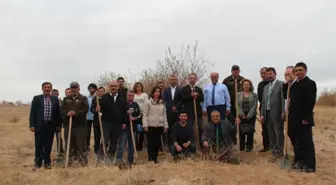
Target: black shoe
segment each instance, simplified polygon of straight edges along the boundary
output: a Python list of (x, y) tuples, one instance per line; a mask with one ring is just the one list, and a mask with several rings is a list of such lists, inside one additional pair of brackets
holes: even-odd
[(41, 166), (35, 165), (34, 165), (32, 169), (32, 171), (36, 171), (41, 168), (39, 167)]
[(305, 168), (303, 171), (303, 172), (308, 173), (312, 173), (316, 172), (316, 169), (314, 168)]
[(304, 167), (304, 165), (300, 164), (302, 163), (296, 162), (291, 164), (291, 169), (296, 170), (302, 170)]
[(253, 150), (251, 149), (245, 149), (245, 152), (251, 152)]
[(52, 169), (51, 165), (49, 164), (47, 165), (46, 165), (43, 167), (47, 170)]

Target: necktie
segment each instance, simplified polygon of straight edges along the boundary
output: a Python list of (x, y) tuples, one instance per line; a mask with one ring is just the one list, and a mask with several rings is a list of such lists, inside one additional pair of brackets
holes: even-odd
[(215, 88), (216, 84), (213, 84), (212, 95), (212, 106), (216, 105), (215, 104)]
[(193, 85), (191, 85), (191, 88), (192, 92), (195, 92), (195, 89)]
[(115, 97), (116, 96), (112, 95), (112, 99), (113, 105), (115, 102)]
[(273, 82), (271, 82), (268, 92), (267, 101), (267, 107), (266, 107), (268, 111), (270, 108), (270, 97), (272, 90), (273, 86)]

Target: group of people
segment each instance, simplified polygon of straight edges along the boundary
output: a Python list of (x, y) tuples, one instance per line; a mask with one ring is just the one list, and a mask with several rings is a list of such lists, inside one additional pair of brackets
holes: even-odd
[[(169, 79), (169, 86), (165, 87), (164, 81), (159, 81), (148, 95), (144, 90), (144, 86), (137, 81), (131, 91), (124, 87), (124, 79), (121, 77), (108, 83), (109, 92), (105, 93), (105, 87), (98, 87), (93, 83), (88, 86), (89, 95), (85, 96), (80, 93), (80, 85), (73, 81), (65, 91), (65, 97), (62, 102), (58, 98), (59, 94), (57, 90), (52, 88), (52, 84), (48, 81), (42, 84), (43, 95), (34, 96), (31, 107), (29, 127), (31, 131), (35, 133), (35, 153), (34, 170), (39, 169), (43, 162), (46, 169), (51, 168), (50, 155), (55, 132), (56, 134), (57, 148), (62, 154), (67, 145), (61, 138), (60, 131), (63, 126), (65, 142), (70, 138), (69, 166), (73, 160), (78, 160), (82, 166), (86, 166), (88, 162), (87, 156), (90, 149), (91, 128), (93, 127), (94, 137), (94, 153), (98, 161), (102, 159), (112, 162), (116, 153), (117, 163), (123, 162), (123, 153), (126, 143), (128, 150), (127, 162), (131, 165), (134, 161), (134, 150), (143, 151), (144, 135), (147, 139), (147, 145), (148, 161), (158, 164), (158, 155), (160, 150), (164, 150), (166, 143), (172, 156), (177, 160), (184, 155), (189, 156), (195, 154), (197, 150), (205, 154), (212, 152), (219, 154), (218, 160), (227, 161), (233, 154), (233, 146), (238, 144), (240, 151), (251, 152), (254, 148), (254, 137), (256, 120), (262, 124), (263, 148), (258, 152), (266, 152), (270, 150), (274, 158), (281, 158), (284, 154), (284, 122), (288, 117), (288, 134), (294, 149), (294, 157), (292, 168), (307, 172), (315, 172), (315, 152), (312, 134), (312, 129), (314, 125), (313, 112), (317, 91), (315, 82), (306, 76), (307, 68), (306, 63), (300, 62), (293, 66), (287, 66), (285, 73), (285, 81), (278, 80), (276, 70), (272, 67), (264, 67), (259, 71), (263, 81), (259, 82), (257, 93), (254, 93), (254, 88), (251, 80), (240, 76), (240, 68), (236, 65), (232, 66), (232, 74), (219, 83), (219, 73), (214, 72), (210, 74), (211, 83), (202, 88), (196, 85), (197, 79), (197, 74), (191, 73), (188, 78), (189, 84), (183, 87), (178, 87), (177, 78), (173, 73)], [(256, 115), (259, 101), (260, 118)], [(71, 123), (71, 131), (69, 136), (69, 123)]]

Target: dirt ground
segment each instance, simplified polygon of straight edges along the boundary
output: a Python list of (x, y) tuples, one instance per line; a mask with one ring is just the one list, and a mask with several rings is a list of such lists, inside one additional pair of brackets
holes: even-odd
[[(69, 185), (75, 184), (80, 185), (114, 185), (183, 185), (195, 184), (206, 185), (215, 185), (220, 184), (233, 185), (237, 184), (268, 185), (287, 185), (291, 184), (300, 185), (332, 185), (336, 183), (335, 178), (335, 132), (336, 128), (335, 124), (336, 116), (334, 108), (326, 107), (317, 107), (315, 116), (316, 124), (314, 131), (314, 136), (317, 160), (317, 172), (312, 174), (301, 173), (280, 169), (278, 165), (273, 163), (269, 163), (265, 155), (258, 154), (256, 151), (261, 148), (261, 137), (260, 124), (257, 123), (257, 131), (255, 134), (255, 147), (253, 152), (249, 153), (243, 152), (239, 154), (243, 161), (241, 165), (234, 165), (208, 161), (184, 161), (180, 163), (170, 163), (170, 155), (162, 155), (159, 166), (152, 166), (147, 164), (135, 166), (130, 170), (122, 171), (115, 167), (96, 167), (93, 162), (92, 154), (90, 154), (90, 163), (88, 167), (84, 168), (78, 168), (64, 169), (56, 168), (49, 170), (41, 170), (33, 172), (32, 167), (34, 152), (33, 134), (28, 129), (28, 121), (29, 107), (4, 106), (0, 106), (0, 133), (1, 137), (0, 142), (0, 167), (1, 171), (0, 176), (0, 185), (42, 185), (46, 184)], [(145, 160), (143, 152), (140, 156)]]

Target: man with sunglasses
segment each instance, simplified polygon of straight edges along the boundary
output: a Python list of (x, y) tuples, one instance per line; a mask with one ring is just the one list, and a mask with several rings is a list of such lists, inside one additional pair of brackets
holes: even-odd
[(296, 64), (294, 69), (296, 78), (295, 82), (292, 85), (290, 93), (290, 99), (288, 121), (288, 136), (289, 136), (294, 149), (294, 158), (292, 166), (293, 169), (297, 169), (304, 172), (310, 173), (316, 171), (316, 165), (315, 150), (314, 146), (312, 128), (314, 125), (314, 117), (313, 110), (315, 105), (317, 93), (317, 87), (315, 81), (311, 80), (307, 75), (307, 66), (304, 62), (300, 62)]

